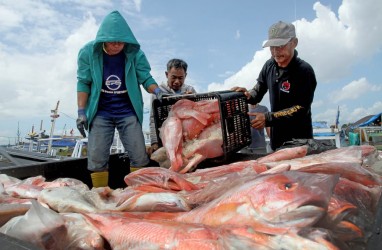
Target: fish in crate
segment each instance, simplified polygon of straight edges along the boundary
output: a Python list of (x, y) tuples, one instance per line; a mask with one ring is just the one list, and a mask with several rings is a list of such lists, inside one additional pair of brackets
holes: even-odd
[[(170, 169), (177, 172), (184, 173), (191, 171), (196, 168), (199, 163), (208, 158), (222, 157), (224, 153), (222, 148), (223, 144), (222, 129), (221, 129), (219, 108), (217, 99), (213, 100), (207, 100), (196, 102), (186, 99), (181, 99), (173, 105), (166, 120), (164, 121), (160, 130), (160, 135), (165, 151), (162, 150), (157, 153), (165, 153), (168, 157), (170, 165)], [(154, 160), (156, 155), (154, 151)]]

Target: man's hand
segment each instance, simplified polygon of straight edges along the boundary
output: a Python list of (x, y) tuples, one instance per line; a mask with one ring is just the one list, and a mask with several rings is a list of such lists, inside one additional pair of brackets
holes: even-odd
[(244, 93), (244, 94), (247, 98), (248, 99), (252, 98), (251, 97), (251, 95), (247, 89), (243, 87), (235, 87), (231, 88), (231, 91), (242, 92)]
[(86, 135), (85, 130), (88, 130), (88, 123), (87, 118), (85, 113), (85, 109), (78, 109), (78, 117), (76, 121), (77, 127), (77, 128), (83, 137), (86, 138)]
[(248, 113), (251, 119), (250, 124), (251, 122), (251, 127), (257, 129), (263, 129), (265, 127), (266, 119), (264, 113)]
[(171, 95), (164, 93), (159, 87), (154, 90), (154, 94), (156, 95), (156, 99), (158, 99), (161, 103), (163, 99), (165, 97), (167, 97)]
[(153, 153), (158, 149), (158, 145), (157, 143), (153, 143), (149, 149), (148, 147), (147, 153), (150, 158), (152, 154)]

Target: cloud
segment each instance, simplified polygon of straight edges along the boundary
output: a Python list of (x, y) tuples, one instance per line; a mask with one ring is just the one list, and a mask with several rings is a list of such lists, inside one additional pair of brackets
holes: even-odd
[(326, 103), (322, 100), (314, 100), (312, 104), (312, 108), (316, 108), (321, 107)]
[[(353, 123), (368, 115), (373, 115), (381, 113), (382, 109), (382, 102), (377, 100), (372, 106), (351, 108), (348, 104), (339, 105), (340, 113), (340, 124), (344, 124)], [(336, 123), (335, 122), (337, 111), (337, 106), (327, 109), (323, 112), (313, 115), (313, 120), (317, 121), (321, 120), (328, 121), (328, 123), (332, 124)]]
[(345, 0), (339, 8), (338, 13), (340, 20), (347, 28), (349, 35), (347, 43), (348, 47), (354, 50), (354, 54), (358, 60), (362, 60), (363, 57), (368, 57), (381, 49), (382, 41), (381, 42), (382, 24), (382, 17), (380, 14), (382, 10), (382, 3), (378, 0), (370, 0), (362, 2), (362, 3), (356, 0)]
[[(325, 83), (331, 84), (330, 89), (340, 88), (340, 91), (330, 91), (336, 98), (331, 97), (329, 102), (322, 99), (316, 95), (312, 106), (313, 109), (320, 110), (320, 115), (314, 116), (314, 119), (330, 119), (336, 112), (336, 108), (330, 108), (327, 104), (333, 102), (337, 103), (350, 99), (354, 100), (364, 97), (372, 91), (380, 91), (381, 87), (369, 83), (366, 78), (361, 78), (352, 82), (345, 86), (341, 87), (338, 80), (351, 74), (355, 65), (363, 62), (380, 51), (382, 47), (382, 40), (380, 37), (382, 26), (382, 16), (379, 14), (382, 10), (382, 4), (377, 0), (373, 0), (362, 2), (355, 0), (344, 0), (341, 5), (338, 11), (338, 15), (327, 6), (322, 5), (319, 1), (312, 5), (317, 17), (310, 21), (303, 18), (294, 22), (299, 42), (297, 49), (300, 57), (312, 65), (315, 71), (318, 83), (318, 91), (325, 92), (326, 87)], [(236, 85), (249, 89), (253, 87), (260, 70), (265, 62), (270, 56), (269, 49), (265, 48), (256, 52), (252, 60), (242, 67), (239, 71), (228, 78), (221, 83), (217, 82), (211, 83), (208, 87), (208, 91), (229, 89)], [(354, 117), (356, 114), (351, 115), (349, 110), (349, 117)], [(266, 98), (261, 102), (265, 105)]]
[(253, 60), (244, 66), (235, 74), (228, 78), (222, 83), (213, 83), (208, 86), (208, 91), (219, 90), (226, 90), (231, 88), (235, 86), (239, 86), (244, 87), (248, 89), (253, 87), (256, 83), (257, 77), (266, 60), (270, 58), (270, 54), (269, 50), (264, 49), (255, 53)]
[[(318, 114), (313, 114), (313, 116), (312, 120), (315, 121), (325, 121), (327, 122), (329, 126), (333, 124), (335, 124), (337, 113), (337, 105), (335, 108), (331, 108), (325, 109), (325, 111)], [(344, 110), (340, 107), (340, 118), (342, 118), (344, 114)], [(342, 121), (339, 122), (343, 123)]]
[(380, 101), (375, 103), (373, 104), (375, 105), (368, 107), (359, 107), (352, 110), (351, 109), (346, 110), (349, 112), (344, 116), (344, 123), (353, 123), (357, 121), (366, 116), (371, 115), (380, 114), (382, 110), (382, 102)]
[(348, 84), (341, 89), (341, 91), (336, 91), (334, 95), (332, 92), (332, 96), (336, 96), (335, 97), (334, 101), (337, 103), (344, 100), (355, 100), (366, 94), (377, 91), (381, 91), (382, 87), (380, 86), (370, 84), (366, 79), (367, 78), (361, 78), (361, 79), (353, 81)]
[(10, 9), (6, 6), (4, 6), (0, 5), (0, 31), (4, 31), (9, 29), (12, 28), (18, 27), (22, 21), (22, 17), (18, 15), (17, 14), (16, 12)]
[[(148, 33), (152, 34), (160, 28), (168, 31), (173, 27), (168, 13), (149, 15), (143, 12), (144, 5), (141, 0), (113, 1), (95, 0), (91, 1), (73, 0), (38, 1), (18, 0), (18, 1), (0, 1), (0, 80), (1, 84), (0, 101), (0, 115), (2, 123), (11, 122), (16, 128), (18, 120), (24, 120), (23, 124), (31, 125), (26, 119), (32, 119), (36, 125), (42, 117), (49, 117), (50, 111), (60, 99), (59, 110), (70, 116), (76, 117), (76, 61), (79, 48), (94, 38), (103, 17), (112, 10), (119, 9), (126, 18), (139, 39), (152, 67), (152, 73), (157, 82), (165, 81), (163, 61), (176, 57), (187, 59), (187, 55), (203, 51), (200, 47), (185, 46), (180, 38), (182, 30), (173, 30), (169, 36), (156, 36), (154, 40)], [(318, 91), (325, 93), (333, 93), (338, 99), (325, 100), (317, 95), (313, 104), (314, 116), (323, 120), (332, 119), (338, 105), (327, 106), (335, 101), (340, 106), (342, 120), (354, 119), (361, 114), (376, 113), (382, 109), (382, 103), (367, 97), (371, 92), (379, 93), (382, 87), (365, 76), (355, 76), (355, 67), (376, 55), (380, 55), (382, 44), (380, 37), (382, 26), (382, 5), (379, 0), (360, 1), (356, 0), (343, 0), (337, 12), (318, 2), (313, 5), (315, 16), (310, 20), (302, 18), (294, 22), (299, 40), (297, 49), (300, 57), (310, 63), (314, 68), (319, 83)], [(252, 88), (265, 61), (270, 58), (269, 49), (260, 49), (254, 53), (252, 58), (238, 70), (233, 71), (228, 68), (212, 82), (206, 82), (198, 75), (197, 66), (191, 68), (187, 81), (193, 85), (200, 84), (209, 91), (224, 90), (237, 86)], [(199, 54), (207, 61), (203, 71), (219, 67), (208, 57), (217, 57), (221, 52), (221, 47), (214, 46), (204, 54)], [(355, 103), (363, 97), (369, 100), (368, 106), (355, 108), (346, 100), (351, 100)], [(242, 28), (234, 30), (234, 38), (242, 40)], [(145, 108), (150, 106), (149, 95), (143, 90)], [(267, 94), (261, 103), (269, 107), (269, 100)], [(76, 124), (69, 119), (67, 127), (72, 127)], [(10, 130), (7, 126), (1, 132)]]
[[(78, 51), (82, 45), (89, 40), (93, 39), (98, 27), (93, 16), (87, 15), (81, 26), (80, 24), (77, 29), (72, 30), (73, 33), (66, 38), (55, 42), (57, 48), (51, 52), (45, 54), (41, 48), (30, 54), (1, 52), (5, 55), (0, 63), (1, 67), (0, 72), (2, 76), (2, 82), (9, 83), (2, 86), (3, 90), (0, 94), (0, 111), (0, 116), (7, 117), (44, 116), (55, 104), (57, 100), (61, 100), (60, 109), (75, 115), (76, 105), (76, 77), (76, 59)], [(28, 102), (28, 107), (25, 109), (25, 105), (28, 100), (33, 100), (33, 102)], [(47, 104), (53, 106), (47, 108)], [(7, 107), (12, 107), (12, 109), (6, 108)]]
[(124, 11), (128, 12), (130, 14), (134, 14), (131, 12), (141, 12), (141, 10), (142, 0), (126, 0), (128, 1), (123, 1), (122, 4)]
[(218, 77), (223, 78), (225, 78), (233, 75), (234, 74), (236, 73), (233, 71), (227, 71), (223, 73), (218, 75)]
[(338, 16), (328, 7), (323, 5), (319, 2), (315, 3), (313, 8), (316, 12), (316, 18), (310, 22), (304, 19), (295, 21), (297, 35), (299, 39), (298, 49), (302, 57), (310, 63), (314, 68), (319, 82), (327, 82), (338, 79), (350, 73), (355, 64), (361, 62), (367, 58), (374, 54), (382, 48), (382, 40), (380, 39), (382, 18), (379, 14), (382, 10), (382, 6), (378, 0), (372, 0), (361, 2), (354, 0), (344, 0), (338, 11)]
[[(318, 82), (327, 83), (345, 76), (349, 74), (353, 66), (381, 50), (382, 46), (382, 39), (380, 39), (381, 30), (382, 16), (378, 14), (382, 11), (381, 4), (376, 0), (361, 2), (354, 0), (344, 0), (339, 10), (338, 16), (328, 7), (317, 2), (312, 6), (317, 15), (311, 22), (303, 18), (294, 22), (299, 43), (297, 49), (300, 57), (310, 63), (315, 70)], [(253, 67), (247, 71), (256, 72), (255, 66), (263, 63), (264, 59), (255, 56), (252, 60), (262, 60), (258, 62), (250, 62), (246, 65), (235, 75), (230, 79), (243, 79), (245, 83), (248, 77), (243, 72), (244, 68)]]

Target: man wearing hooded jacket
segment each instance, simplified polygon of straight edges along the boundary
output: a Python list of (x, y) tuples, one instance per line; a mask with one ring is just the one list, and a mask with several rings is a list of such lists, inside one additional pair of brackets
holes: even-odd
[(106, 16), (99, 27), (95, 40), (89, 42), (80, 49), (77, 61), (78, 66), (77, 73), (77, 91), (78, 113), (77, 126), (82, 135), (86, 137), (85, 130), (88, 130), (88, 168), (91, 172), (93, 187), (108, 186), (108, 162), (110, 154), (110, 148), (113, 142), (115, 129), (117, 129), (122, 143), (129, 156), (131, 166), (140, 167), (147, 165), (149, 161), (146, 151), (142, 129), (143, 113), (143, 100), (141, 90), (141, 85), (147, 92), (155, 94), (160, 98), (162, 93), (150, 73), (151, 68), (145, 55), (123, 16), (117, 11), (113, 11)]

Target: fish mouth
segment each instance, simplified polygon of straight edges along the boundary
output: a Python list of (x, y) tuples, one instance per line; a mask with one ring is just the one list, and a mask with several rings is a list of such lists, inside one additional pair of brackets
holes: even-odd
[(268, 218), (266, 222), (263, 221), (268, 227), (257, 228), (259, 231), (270, 234), (277, 234), (288, 231), (292, 228), (304, 228), (313, 226), (326, 214), (326, 209), (320, 206), (310, 205), (304, 205), (298, 207), (292, 208), (288, 211), (279, 214), (271, 218)]
[(279, 216), (280, 222), (285, 222), (294, 226), (301, 227), (313, 225), (316, 222), (325, 214), (326, 210), (326, 209), (321, 206), (313, 205), (314, 204), (311, 204), (307, 205), (303, 205), (296, 208), (291, 211), (284, 213)]

